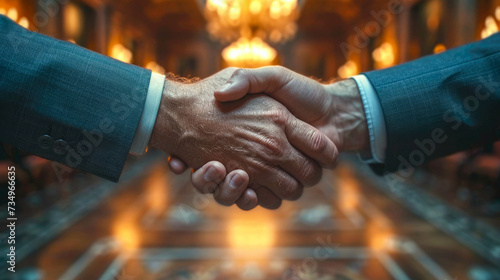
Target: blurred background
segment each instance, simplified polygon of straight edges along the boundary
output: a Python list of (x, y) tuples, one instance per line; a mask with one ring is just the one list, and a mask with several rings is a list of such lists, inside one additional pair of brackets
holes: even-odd
[[(6, 145), (0, 149), (0, 182), (6, 187), (8, 166), (15, 165), (17, 182), (16, 273), (6, 273), (7, 232), (3, 226), (0, 237), (1, 263), (0, 279), (118, 279), (122, 280), (157, 279), (189, 280), (252, 279), (326, 280), (335, 279), (500, 279), (500, 143), (486, 147), (464, 152), (431, 162), (418, 169), (411, 178), (395, 185), (375, 175), (353, 155), (344, 155), (336, 171), (326, 171), (320, 186), (307, 190), (299, 202), (285, 203), (277, 212), (258, 209), (250, 212), (219, 206), (208, 196), (197, 194), (189, 182), (189, 174), (174, 176), (168, 171), (165, 155), (154, 150), (139, 159), (131, 156), (118, 184), (63, 167)], [(173, 73), (185, 77), (207, 77), (228, 66), (251, 67), (282, 65), (302, 74), (326, 81), (349, 77), (365, 71), (384, 68), (485, 38), (497, 32), (500, 24), (500, 0), (181, 0), (0, 0), (0, 11), (24, 27), (160, 73)], [(0, 219), (7, 219), (7, 188), (3, 187), (5, 195), (0, 196)]]

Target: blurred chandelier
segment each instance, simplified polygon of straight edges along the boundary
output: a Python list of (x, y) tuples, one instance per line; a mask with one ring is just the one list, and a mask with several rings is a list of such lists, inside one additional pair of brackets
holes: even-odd
[(274, 43), (284, 42), (290, 39), (295, 35), (297, 28), (296, 21), (299, 15), (298, 0), (207, 0), (205, 7), (205, 16), (208, 22), (207, 29), (212, 38), (220, 40), (224, 43), (235, 42), (223, 51), (223, 58), (232, 66), (256, 67), (270, 64), (276, 58), (276, 51), (263, 41), (268, 40)]
[(275, 50), (264, 42), (259, 37), (255, 37), (250, 40), (243, 37), (223, 50), (222, 55), (224, 59), (228, 64), (228, 66), (232, 66), (249, 68), (263, 66), (268, 65), (276, 58), (277, 54), (276, 50)]

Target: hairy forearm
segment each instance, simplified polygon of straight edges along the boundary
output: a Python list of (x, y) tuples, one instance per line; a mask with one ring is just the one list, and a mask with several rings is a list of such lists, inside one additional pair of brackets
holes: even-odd
[(177, 140), (180, 136), (180, 131), (178, 121), (176, 115), (179, 111), (179, 107), (183, 105), (181, 102), (176, 101), (176, 97), (181, 94), (182, 88), (182, 84), (168, 79), (167, 78), (163, 91), (159, 110), (149, 144), (153, 148), (162, 150), (170, 154), (176, 150), (176, 146)]

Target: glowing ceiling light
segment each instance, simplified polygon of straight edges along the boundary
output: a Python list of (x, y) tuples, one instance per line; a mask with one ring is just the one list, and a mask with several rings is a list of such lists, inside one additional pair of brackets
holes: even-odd
[(278, 1), (274, 1), (271, 3), (270, 10), (270, 14), (271, 18), (276, 19), (280, 18), (282, 9), (282, 6), (280, 2)]
[(500, 21), (500, 7), (499, 5), (496, 9), (495, 14), (496, 19), (499, 21)]
[(228, 64), (229, 66), (244, 67), (259, 67), (271, 64), (277, 56), (277, 52), (260, 38), (256, 37), (251, 40), (245, 38), (241, 38), (236, 42), (232, 44), (223, 50), (222, 55), (224, 59)]
[(215, 10), (220, 7), (226, 5), (225, 1), (223, 0), (208, 0), (206, 6), (207, 8), (211, 10)]
[(253, 0), (250, 4), (249, 9), (252, 14), (256, 15), (260, 13), (262, 9), (262, 5), (260, 1), (256, 0)]
[[(297, 0), (207, 0), (205, 8), (205, 16), (207, 20), (207, 29), (212, 37), (219, 39), (224, 42), (236, 40), (242, 36), (249, 38), (258, 36), (265, 39), (271, 32), (275, 31), (280, 32), (280, 36), (274, 36), (274, 38), (280, 38), (279, 41), (284, 41), (289, 39), (294, 36), (296, 32), (296, 28), (287, 28), (297, 20), (299, 12)], [(248, 33), (249, 29), (251, 34), (246, 35), (243, 33)]]

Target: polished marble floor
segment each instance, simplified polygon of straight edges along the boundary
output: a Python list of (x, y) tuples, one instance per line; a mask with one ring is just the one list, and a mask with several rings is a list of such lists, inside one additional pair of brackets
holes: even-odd
[[(405, 279), (499, 279), (498, 262), (487, 254), (497, 243), (496, 229), (491, 229), (489, 243), (481, 244), (473, 235), (461, 237), (468, 229), (453, 231), (453, 223), (448, 229), (445, 220), (435, 220), (436, 215), (425, 211), (432, 208), (430, 202), (441, 204), (423, 195), (385, 189), (383, 182), (353, 160), (343, 161), (335, 171), (326, 171), (321, 184), (306, 190), (302, 198), (295, 202), (287, 202), (277, 211), (258, 209), (249, 212), (217, 205), (211, 197), (197, 194), (189, 182), (189, 174), (174, 176), (168, 172), (162, 156), (154, 156), (130, 166), (119, 185), (101, 182), (77, 194), (72, 198), (26, 221), (21, 230), (22, 245), (18, 254), (21, 259), (15, 277), (5, 279), (47, 279), (74, 280), (92, 279), (147, 280), (152, 279), (192, 280), (252, 279), (256, 280)], [(444, 201), (439, 209), (448, 209)]]

